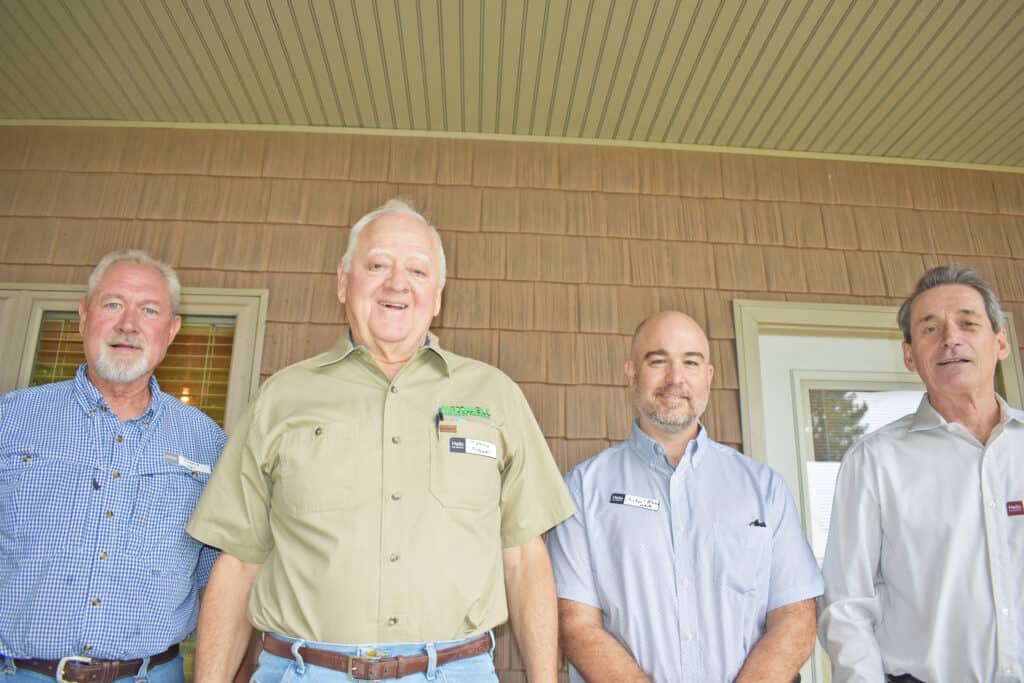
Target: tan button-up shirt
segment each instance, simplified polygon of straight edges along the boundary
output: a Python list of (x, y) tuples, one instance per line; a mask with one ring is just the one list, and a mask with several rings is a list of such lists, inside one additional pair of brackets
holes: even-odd
[(496, 368), (440, 349), (434, 338), (390, 381), (363, 346), (353, 347), (346, 333), (333, 350), (287, 368), (267, 381), (233, 433), (188, 526), (189, 534), (242, 560), (263, 565), (250, 596), (249, 617), (256, 628), (321, 642), (360, 643), (456, 639), (478, 634), (507, 620), (501, 549), (521, 545), (571, 515), (575, 511), (544, 438), (519, 387)]

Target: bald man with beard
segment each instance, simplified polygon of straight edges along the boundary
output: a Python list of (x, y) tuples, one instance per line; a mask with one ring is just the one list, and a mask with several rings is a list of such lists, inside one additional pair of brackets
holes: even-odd
[(707, 405), (714, 371), (706, 334), (692, 318), (678, 311), (664, 311), (639, 324), (624, 369), (638, 413), (629, 438), (577, 466), (565, 479), (578, 511), (549, 534), (548, 541), (559, 597), (560, 644), (571, 663), (570, 682), (639, 681), (705, 683), (709, 681), (792, 681), (812, 651), (815, 634), (815, 598), (824, 592), (820, 572), (802, 531), (799, 514), (779, 473), (710, 438), (700, 419)]

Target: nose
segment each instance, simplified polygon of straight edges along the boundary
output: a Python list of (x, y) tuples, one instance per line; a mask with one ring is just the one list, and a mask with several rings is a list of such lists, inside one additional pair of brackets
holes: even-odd
[(943, 324), (942, 337), (944, 346), (948, 348), (954, 347), (960, 344), (962, 340), (960, 338), (960, 330), (957, 325), (947, 321), (947, 322)]
[(117, 321), (116, 327), (119, 331), (134, 332), (137, 328), (137, 313), (133, 307), (125, 306), (120, 315)]
[(406, 291), (409, 287), (409, 279), (407, 274), (403, 268), (393, 268), (388, 279), (387, 284), (392, 290), (401, 292)]

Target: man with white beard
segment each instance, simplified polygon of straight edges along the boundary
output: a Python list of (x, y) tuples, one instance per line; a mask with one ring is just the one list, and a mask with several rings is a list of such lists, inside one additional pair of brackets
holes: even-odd
[(96, 683), (125, 680), (177, 683), (184, 679), (178, 644), (195, 630), (199, 600), (217, 552), (193, 540), (183, 530), (227, 437), (205, 414), (161, 391), (153, 374), (180, 328), (178, 277), (169, 266), (136, 249), (108, 253), (91, 273), (85, 298), (78, 304), (85, 359), (74, 379), (15, 391), (0, 397), (0, 653), (5, 681), (70, 681)]
[(699, 419), (707, 406), (713, 374), (708, 340), (697, 322), (679, 311), (664, 311), (648, 318), (637, 327), (624, 369), (639, 416), (628, 439), (581, 463), (565, 478), (578, 512), (547, 535), (557, 587), (561, 647), (572, 665), (570, 682), (705, 683), (711, 681), (792, 681), (814, 647), (816, 597), (824, 590), (819, 569), (804, 537), (796, 507), (779, 473), (710, 438)]

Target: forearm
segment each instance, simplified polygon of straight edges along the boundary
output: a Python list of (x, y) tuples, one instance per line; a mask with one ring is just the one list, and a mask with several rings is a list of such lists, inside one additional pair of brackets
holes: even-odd
[(244, 562), (226, 553), (222, 553), (216, 561), (203, 597), (196, 640), (195, 683), (226, 683), (231, 681), (246, 651), (252, 629), (247, 620), (246, 611), (250, 591), (261, 565)]
[(768, 615), (766, 632), (747, 656), (745, 663), (736, 679), (736, 683), (771, 682), (790, 683), (813, 651), (815, 635), (815, 603), (813, 599), (808, 599), (772, 610)]
[(526, 667), (528, 681), (532, 683), (556, 683), (558, 674), (557, 635), (557, 625), (558, 621), (554, 580), (546, 548), (542, 540), (538, 537), (518, 547), (506, 549), (503, 553), (506, 590), (511, 627)]
[[(588, 683), (650, 683), (651, 679), (644, 673), (630, 653), (609, 633), (599, 625), (578, 623), (566, 615), (566, 611), (560, 608), (560, 644), (566, 656)], [(561, 600), (560, 606), (569, 601)]]

